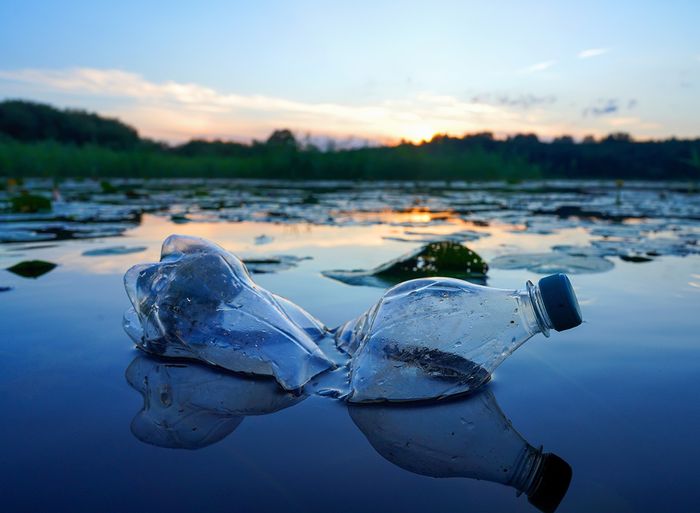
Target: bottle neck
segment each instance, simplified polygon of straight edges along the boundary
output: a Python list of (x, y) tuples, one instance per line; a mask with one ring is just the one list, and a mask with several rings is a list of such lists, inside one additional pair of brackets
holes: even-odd
[(549, 338), (549, 333), (553, 326), (544, 305), (539, 287), (528, 280), (525, 289), (518, 292), (520, 302), (522, 306), (521, 310), (521, 314), (528, 330), (532, 335), (540, 332)]
[(515, 463), (513, 478), (508, 484), (518, 490), (518, 495), (521, 493), (530, 494), (535, 487), (536, 487), (543, 461), (543, 454), (542, 447), (536, 448), (528, 444), (524, 448)]

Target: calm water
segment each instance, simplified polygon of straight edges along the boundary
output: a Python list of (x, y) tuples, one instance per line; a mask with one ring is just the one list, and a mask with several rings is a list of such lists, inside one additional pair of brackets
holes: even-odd
[[(626, 185), (621, 193), (611, 184), (553, 184), (546, 190), (532, 183), (510, 189), (498, 184), (486, 189), (457, 184), (428, 186), (308, 184), (304, 187), (221, 182), (125, 184), (139, 194), (101, 193), (98, 184), (67, 184), (52, 215), (2, 216), (0, 234), (7, 242), (0, 244), (0, 268), (39, 258), (59, 265), (35, 280), (0, 270), (0, 315), (0, 412), (0, 512), (270, 511), (333, 512), (384, 511), (537, 511), (512, 488), (485, 480), (421, 476), (419, 455), (400, 467), (373, 448), (379, 436), (403, 442), (374, 417), (348, 410), (342, 402), (318, 397), (292, 398), (268, 408), (269, 393), (247, 408), (257, 415), (217, 418), (219, 440), (195, 450), (164, 448), (144, 442), (132, 434), (132, 421), (144, 405), (144, 399), (125, 379), (126, 368), (140, 355), (121, 328), (121, 315), (129, 304), (121, 282), (124, 271), (135, 263), (158, 260), (160, 242), (171, 232), (205, 237), (248, 259), (287, 254), (296, 257), (253, 277), (260, 285), (297, 303), (332, 327), (358, 314), (379, 299), (383, 288), (348, 285), (321, 275), (324, 270), (371, 268), (421, 246), (421, 241), (455, 236), (490, 262), (505, 255), (540, 254), (489, 269), (488, 285), (515, 289), (551, 270), (571, 270), (586, 322), (577, 329), (530, 340), (499, 368), (487, 388), (495, 417), (469, 416), (457, 438), (504, 418), (530, 445), (561, 456), (573, 469), (573, 481), (557, 512), (697, 510), (700, 506), (697, 467), (700, 460), (700, 254), (700, 196), (681, 187), (662, 188), (645, 184)], [(445, 429), (456, 417), (473, 415), (475, 398), (410, 411), (404, 425), (427, 423), (420, 442), (425, 450), (444, 441)], [(204, 415), (191, 390), (168, 387), (161, 403), (183, 401), (182, 417)], [(240, 387), (234, 376), (220, 385), (225, 400)], [(30, 189), (50, 192), (51, 184), (29, 184)], [(434, 426), (435, 438), (424, 436)]]

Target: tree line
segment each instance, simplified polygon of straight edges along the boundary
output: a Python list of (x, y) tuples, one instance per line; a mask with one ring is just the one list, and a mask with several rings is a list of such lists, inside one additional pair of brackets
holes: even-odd
[(403, 142), (398, 145), (322, 151), (311, 143), (299, 141), (290, 130), (275, 130), (267, 140), (245, 144), (228, 141), (193, 140), (174, 146), (140, 137), (135, 129), (118, 120), (79, 110), (60, 110), (49, 105), (19, 100), (0, 101), (0, 176), (106, 177), (230, 177), (308, 179), (429, 179), (470, 180), (555, 178), (636, 179), (700, 179), (700, 139), (670, 139), (658, 141), (635, 141), (626, 133), (615, 133), (598, 140), (589, 136), (578, 142), (566, 135), (544, 142), (533, 134), (521, 134), (498, 140), (489, 132), (470, 134), (461, 137), (438, 135), (419, 144)]

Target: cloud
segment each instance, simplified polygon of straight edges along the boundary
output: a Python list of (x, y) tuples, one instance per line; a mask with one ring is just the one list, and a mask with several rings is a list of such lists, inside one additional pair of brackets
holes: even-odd
[(531, 94), (509, 95), (506, 94), (498, 95), (487, 93), (477, 95), (472, 98), (472, 103), (478, 103), (516, 108), (528, 109), (534, 107), (554, 104), (557, 99), (555, 95), (546, 95), (540, 96)]
[(556, 64), (556, 60), (548, 60), (550, 61), (545, 61), (534, 64), (524, 69), (527, 72), (532, 73), (544, 71), (550, 68)]
[(610, 99), (604, 100), (600, 99), (595, 105), (588, 107), (583, 111), (583, 115), (586, 116), (591, 115), (589, 116), (597, 117), (615, 113), (620, 109), (618, 99)]
[(624, 101), (602, 99), (592, 105), (589, 119), (596, 123), (584, 126), (572, 111), (568, 116), (559, 109), (549, 108), (559, 101), (554, 95), (516, 94), (485, 94), (466, 99), (430, 91), (357, 104), (345, 104), (338, 102), (308, 102), (275, 96), (247, 95), (224, 92), (193, 82), (151, 81), (138, 74), (116, 69), (75, 68), (58, 70), (42, 69), (0, 70), (0, 96), (18, 96), (59, 105), (86, 108), (120, 119), (136, 127), (143, 136), (177, 143), (192, 138), (218, 138), (244, 141), (266, 138), (274, 129), (288, 128), (302, 135), (309, 134), (315, 140), (330, 138), (340, 141), (368, 140), (377, 143), (391, 143), (403, 139), (414, 141), (429, 139), (436, 133), (458, 136), (471, 132), (490, 131), (497, 136), (534, 132), (546, 139), (566, 132), (579, 137), (589, 133), (602, 135), (611, 116), (604, 117), (606, 123), (596, 120), (610, 110), (609, 101), (614, 108), (627, 105)]
[(135, 126), (146, 136), (173, 141), (180, 141), (195, 137), (240, 139), (263, 138), (276, 128), (286, 127), (301, 133), (339, 138), (354, 136), (381, 142), (392, 142), (402, 138), (415, 141), (431, 138), (436, 133), (459, 135), (472, 131), (491, 130), (498, 134), (535, 131), (545, 135), (555, 134), (560, 127), (548, 120), (545, 112), (520, 113), (525, 108), (553, 103), (555, 97), (539, 97), (532, 95), (495, 97), (490, 101), (471, 101), (428, 92), (361, 105), (347, 105), (329, 102), (314, 103), (269, 96), (226, 93), (198, 84), (169, 81), (152, 82), (137, 74), (117, 69), (76, 68), (59, 70), (32, 69), (14, 70), (0, 70), (0, 93), (3, 83), (20, 84), (24, 95), (30, 94), (56, 103), (57, 95), (78, 96), (83, 104), (98, 105), (97, 109), (104, 114), (118, 117)]
[(607, 48), (593, 48), (587, 49), (581, 51), (576, 55), (580, 59), (585, 59), (599, 56), (608, 53), (610, 50)]
[(620, 105), (625, 105), (626, 110), (631, 110), (635, 108), (638, 103), (636, 99), (632, 98), (625, 102), (614, 98), (607, 99), (599, 98), (594, 104), (584, 109), (582, 113), (584, 117), (588, 116), (597, 117), (604, 116), (620, 112), (624, 108)]

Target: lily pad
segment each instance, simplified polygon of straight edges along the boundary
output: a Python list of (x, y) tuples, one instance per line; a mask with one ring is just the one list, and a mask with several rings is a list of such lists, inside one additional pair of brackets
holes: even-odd
[(0, 293), (2, 292), (6, 292), (12, 290), (12, 287), (4, 286), (0, 286)]
[(421, 232), (406, 230), (403, 236), (384, 236), (383, 239), (401, 242), (420, 242), (424, 243), (435, 242), (450, 241), (459, 243), (473, 241), (491, 235), (485, 232), (478, 232), (470, 230), (464, 230), (447, 234), (425, 232)]
[(45, 274), (53, 270), (58, 265), (53, 263), (40, 260), (30, 260), (21, 262), (7, 269), (8, 271), (25, 278), (36, 278)]
[(475, 252), (463, 245), (450, 241), (431, 242), (415, 251), (391, 261), (371, 270), (335, 270), (322, 272), (324, 276), (352, 285), (384, 287), (411, 279), (432, 276), (444, 276), (464, 279), (478, 283), (485, 283), (488, 266), (484, 260)]
[(180, 213), (175, 213), (177, 214), (172, 214), (170, 218), (173, 223), (178, 224), (183, 224), (188, 223), (192, 220), (188, 218), (186, 214)]
[(653, 258), (645, 256), (639, 255), (620, 255), (620, 259), (627, 262), (636, 263), (644, 263), (649, 262), (653, 260)]
[(51, 201), (48, 197), (26, 193), (10, 198), (11, 210), (16, 213), (34, 213), (42, 211), (46, 211), (51, 209)]
[(263, 234), (262, 235), (255, 237), (254, 242), (256, 245), (262, 245), (271, 243), (274, 240), (273, 237)]
[(100, 186), (102, 194), (114, 194), (118, 192), (118, 189), (108, 181), (105, 180), (100, 182)]
[(552, 252), (550, 253), (524, 253), (498, 256), (491, 263), (492, 267), (506, 270), (523, 269), (540, 274), (549, 274), (560, 273), (575, 274), (596, 273), (608, 271), (614, 267), (614, 263), (600, 256), (579, 254), (575, 255), (562, 252)]
[(124, 246), (114, 246), (112, 247), (100, 248), (86, 251), (81, 254), (84, 256), (92, 257), (97, 256), (107, 256), (122, 255), (140, 252), (144, 251), (148, 248), (144, 246), (134, 246), (130, 247)]
[(244, 259), (243, 260), (249, 272), (255, 274), (261, 274), (272, 273), (287, 270), (296, 267), (300, 261), (311, 259), (313, 257), (299, 257), (291, 255), (279, 255), (267, 257)]

